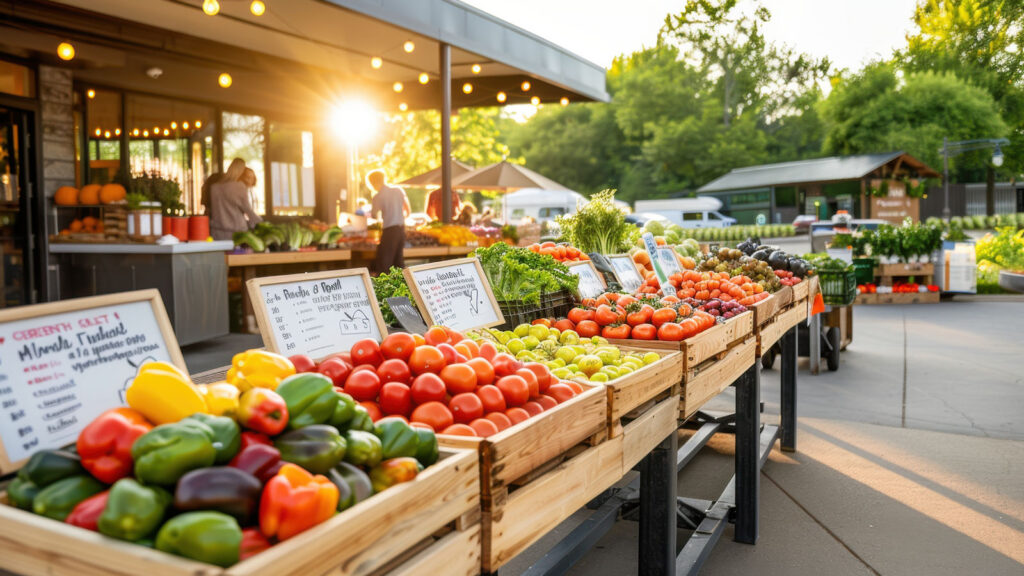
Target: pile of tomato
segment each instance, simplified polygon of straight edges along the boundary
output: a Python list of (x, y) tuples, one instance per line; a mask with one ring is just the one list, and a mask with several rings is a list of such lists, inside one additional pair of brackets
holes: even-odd
[(680, 341), (695, 335), (713, 326), (716, 321), (712, 315), (681, 302), (676, 295), (660, 298), (643, 295), (637, 297), (612, 293), (606, 293), (598, 298), (584, 299), (579, 306), (570, 310), (566, 318), (554, 322), (553, 326), (561, 330), (573, 329), (582, 337), (600, 336), (610, 339), (627, 339)]
[(783, 270), (774, 270), (774, 274), (778, 277), (781, 284), (787, 286), (792, 286), (798, 284), (802, 281), (802, 278), (795, 276), (794, 272)]
[[(678, 299), (693, 298), (702, 301), (717, 299), (727, 302), (734, 300), (745, 306), (750, 306), (770, 296), (760, 284), (743, 275), (731, 276), (725, 272), (699, 272), (692, 270), (686, 270), (682, 273), (677, 273), (670, 276), (664, 286), (660, 287), (662, 293), (672, 291)], [(638, 291), (641, 294), (654, 294), (659, 292), (659, 283), (652, 273)]]
[(568, 244), (558, 244), (549, 241), (539, 244), (535, 243), (526, 247), (532, 252), (545, 255), (549, 255), (559, 262), (572, 262), (589, 261), (590, 259), (586, 253)]
[(488, 437), (565, 402), (584, 390), (577, 382), (560, 382), (544, 364), (524, 363), (507, 353), (500, 353), (491, 342), (478, 343), (456, 331), (434, 326), (424, 335), (401, 333), (390, 334), (379, 343), (371, 339), (364, 339), (354, 344), (349, 352), (336, 354), (317, 363), (303, 355), (289, 357), (299, 372), (318, 372), (330, 377), (336, 388), (349, 395), (367, 410), (374, 421), (386, 416), (398, 416), (415, 425), (430, 426), (436, 433)]

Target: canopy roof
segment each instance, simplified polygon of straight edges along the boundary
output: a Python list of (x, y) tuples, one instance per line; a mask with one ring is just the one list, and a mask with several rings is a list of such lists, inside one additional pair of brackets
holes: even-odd
[(833, 157), (737, 168), (699, 188), (697, 193), (703, 193), (771, 187), (856, 180), (871, 176), (890, 177), (901, 171), (917, 177), (939, 177), (938, 173), (920, 161), (901, 151), (889, 153)]
[(507, 191), (525, 188), (538, 188), (548, 190), (567, 190), (567, 187), (543, 176), (523, 166), (504, 161), (483, 167), (453, 179), (452, 188), (475, 190), (502, 190)]
[[(405, 187), (421, 188), (428, 187), (437, 187), (441, 186), (441, 165), (428, 171), (408, 179), (397, 184), (398, 186)], [(456, 178), (472, 171), (473, 167), (470, 165), (452, 158), (451, 163), (451, 170), (452, 178)]]

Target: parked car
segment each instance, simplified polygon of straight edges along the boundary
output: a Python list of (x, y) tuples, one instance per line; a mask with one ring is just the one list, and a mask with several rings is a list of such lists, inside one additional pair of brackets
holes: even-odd
[(793, 222), (796, 234), (809, 233), (811, 228), (811, 224), (818, 221), (817, 217), (813, 215), (798, 215)]
[(625, 221), (642, 228), (648, 221), (660, 221), (667, 226), (671, 224), (670, 220), (664, 216), (656, 213), (648, 212), (637, 213), (627, 214), (625, 217)]

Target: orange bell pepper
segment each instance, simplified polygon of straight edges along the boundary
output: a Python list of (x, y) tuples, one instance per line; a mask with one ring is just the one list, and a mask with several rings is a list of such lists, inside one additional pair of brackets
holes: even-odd
[(328, 519), (335, 513), (339, 497), (338, 488), (325, 477), (321, 475), (313, 475), (295, 464), (285, 464), (277, 474), (267, 482), (262, 494), (259, 513), (259, 521), (260, 529), (264, 536), (271, 538), (276, 536), (279, 541), (283, 541), (304, 531)]

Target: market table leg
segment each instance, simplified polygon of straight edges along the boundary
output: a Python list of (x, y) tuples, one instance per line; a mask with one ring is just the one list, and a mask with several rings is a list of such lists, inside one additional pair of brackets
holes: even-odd
[(759, 363), (755, 362), (736, 382), (735, 469), (736, 504), (735, 541), (755, 545), (758, 537), (760, 477), (760, 434)]
[(638, 575), (667, 575), (675, 573), (676, 553), (676, 529), (677, 471), (676, 465), (677, 435), (675, 430), (640, 462), (640, 487), (639, 550)]
[(797, 398), (797, 366), (798, 358), (797, 333), (798, 327), (794, 326), (781, 337), (781, 396), (780, 400), (781, 416), (781, 450), (791, 452), (796, 450)]
[(810, 366), (810, 372), (815, 375), (819, 374), (821, 358), (821, 314), (811, 315), (808, 331), (808, 346)]
[(243, 323), (244, 327), (248, 333), (254, 333), (259, 332), (256, 323), (253, 305), (249, 297), (247, 286), (248, 281), (256, 277), (255, 267), (249, 266), (242, 267), (243, 283), (241, 289), (243, 317)]

